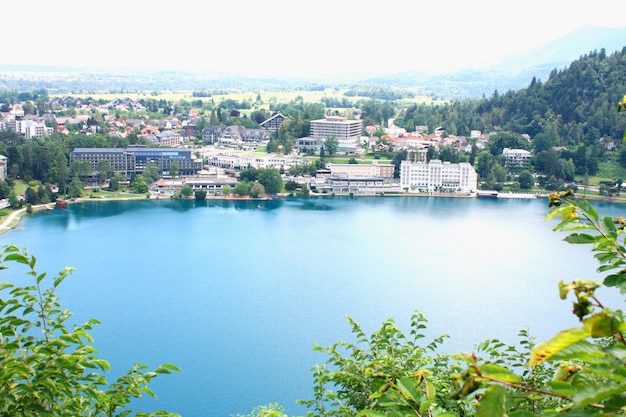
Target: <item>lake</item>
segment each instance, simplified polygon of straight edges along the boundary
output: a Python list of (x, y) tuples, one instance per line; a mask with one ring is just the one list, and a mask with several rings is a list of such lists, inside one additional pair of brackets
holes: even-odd
[[(417, 197), (332, 197), (267, 201), (135, 201), (75, 203), (68, 208), (39, 212), (24, 218), (19, 228), (1, 236), (0, 241), (25, 247), (38, 258), (38, 270), (53, 273), (69, 265), (77, 270), (60, 288), (61, 302), (81, 321), (96, 317), (103, 323), (92, 332), (101, 357), (112, 363), (111, 380), (138, 361), (154, 367), (162, 363), (176, 363), (184, 372), (157, 378), (153, 386), (159, 400), (141, 399), (133, 409), (147, 411), (165, 409), (190, 417), (219, 417), (249, 413), (254, 406), (278, 402), (293, 416), (307, 411), (294, 401), (313, 398), (311, 367), (327, 358), (311, 349), (315, 343), (325, 346), (351, 337), (348, 315), (370, 332), (391, 316), (406, 331), (413, 311), (420, 310), (428, 320), (427, 341), (446, 332), (451, 336), (441, 349), (449, 353), (472, 350), (481, 340), (496, 338), (516, 344), (518, 330), (526, 328), (540, 340), (577, 323), (571, 312), (571, 302), (558, 299), (558, 281), (597, 277), (590, 247), (570, 245), (562, 241), (566, 234), (552, 232), (553, 223), (544, 222), (548, 201)], [(597, 202), (599, 213), (616, 215), (623, 207)], [(603, 297), (619, 303), (620, 296), (603, 292)]]

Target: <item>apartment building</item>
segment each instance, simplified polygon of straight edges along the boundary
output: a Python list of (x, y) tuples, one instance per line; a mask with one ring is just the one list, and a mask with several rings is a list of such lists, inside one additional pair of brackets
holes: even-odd
[(518, 149), (504, 148), (503, 153), (505, 160), (505, 167), (510, 170), (521, 170), (529, 168), (532, 155), (529, 151), (522, 149)]

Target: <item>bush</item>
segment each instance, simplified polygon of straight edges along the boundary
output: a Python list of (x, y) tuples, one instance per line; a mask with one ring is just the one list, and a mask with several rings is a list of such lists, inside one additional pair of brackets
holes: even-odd
[[(148, 372), (145, 365), (138, 364), (110, 385), (103, 374), (111, 368), (108, 362), (96, 356), (96, 350), (90, 345), (93, 341), (89, 333), (99, 322), (94, 319), (70, 327), (67, 322), (73, 314), (63, 309), (55, 293), (59, 285), (74, 271), (67, 267), (55, 277), (50, 288), (43, 287), (47, 274), (35, 271), (36, 259), (25, 251), (9, 244), (0, 255), (0, 269), (7, 269), (9, 262), (25, 266), (27, 276), (32, 281), (23, 287), (10, 282), (0, 282), (0, 331), (2, 338), (0, 345), (0, 415), (5, 416), (108, 416), (117, 415), (127, 408), (132, 399), (146, 394), (155, 396), (148, 386), (157, 375), (178, 371), (177, 367), (167, 364)], [(152, 415), (174, 415), (164, 412), (158, 412)], [(130, 409), (121, 414), (130, 413)]]

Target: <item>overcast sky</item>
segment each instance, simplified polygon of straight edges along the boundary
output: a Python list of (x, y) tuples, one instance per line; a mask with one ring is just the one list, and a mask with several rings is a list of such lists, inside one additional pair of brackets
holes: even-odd
[(4, 36), (0, 62), (8, 64), (43, 64), (109, 68), (113, 67), (224, 71), (233, 73), (263, 76), (324, 78), (355, 73), (376, 74), (415, 69), (433, 73), (448, 72), (462, 68), (479, 68), (493, 65), (507, 58), (543, 45), (583, 26), (626, 27), (626, 2), (621, 0), (597, 0), (585, 2), (554, 0), (499, 1), (493, 0), (452, 0), (446, 1), (400, 0), (367, 1), (337, 0), (290, 1), (286, 0), (259, 1), (251, 0), (196, 1), (186, 0), (167, 1), (109, 0), (96, 2), (89, 0), (30, 0), (5, 2), (0, 7), (0, 27)]

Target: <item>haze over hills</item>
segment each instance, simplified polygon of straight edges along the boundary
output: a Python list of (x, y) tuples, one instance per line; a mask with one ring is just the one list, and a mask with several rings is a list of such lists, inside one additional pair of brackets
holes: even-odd
[(546, 81), (552, 70), (565, 68), (574, 60), (595, 50), (605, 49), (607, 55), (626, 47), (626, 28), (603, 28), (588, 25), (566, 36), (520, 55), (512, 57), (490, 68), (469, 68), (449, 73), (433, 74), (417, 71), (407, 71), (376, 76), (368, 76), (356, 74), (330, 79), (314, 79), (275, 77), (256, 77), (251, 75), (173, 70), (106, 69), (51, 66), (31, 66), (0, 64), (0, 89), (27, 91), (44, 87), (54, 94), (72, 91), (128, 91), (226, 89), (253, 90), (317, 89), (325, 87), (372, 86), (413, 90), (416, 94), (446, 99), (457, 99), (492, 95), (495, 91), (502, 92), (521, 89), (528, 86), (533, 77)]

